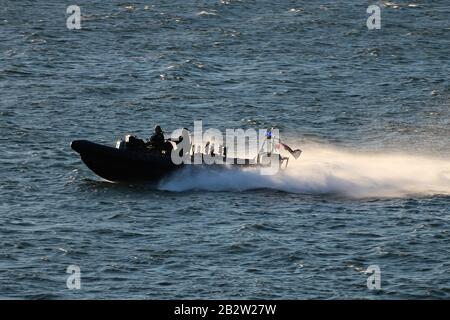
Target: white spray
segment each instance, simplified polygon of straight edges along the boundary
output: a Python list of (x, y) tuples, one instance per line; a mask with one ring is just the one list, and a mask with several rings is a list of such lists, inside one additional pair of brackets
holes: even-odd
[(172, 191), (200, 190), (217, 191), (239, 191), (268, 188), (292, 193), (311, 194), (332, 194), (355, 198), (374, 197), (400, 197), (410, 195), (450, 195), (450, 160), (406, 154), (352, 152), (326, 146), (314, 145), (304, 145), (302, 156), (296, 161), (291, 159), (288, 168), (272, 176), (266, 176), (260, 175), (257, 169), (223, 169), (219, 170), (211, 168), (191, 166), (180, 171), (160, 184), (160, 189)]

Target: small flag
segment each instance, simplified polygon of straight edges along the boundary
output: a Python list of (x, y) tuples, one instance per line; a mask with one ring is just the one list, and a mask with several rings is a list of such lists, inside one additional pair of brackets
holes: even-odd
[(294, 150), (285, 144), (281, 143), (280, 143), (284, 148), (286, 150), (296, 159), (298, 159), (302, 152), (302, 150), (298, 149)]

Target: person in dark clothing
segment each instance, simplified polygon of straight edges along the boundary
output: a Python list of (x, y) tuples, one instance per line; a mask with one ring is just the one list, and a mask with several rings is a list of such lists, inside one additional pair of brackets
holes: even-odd
[(150, 140), (146, 145), (159, 151), (162, 151), (164, 147), (165, 138), (164, 137), (163, 132), (160, 126), (158, 124), (155, 128), (155, 133), (151, 136)]

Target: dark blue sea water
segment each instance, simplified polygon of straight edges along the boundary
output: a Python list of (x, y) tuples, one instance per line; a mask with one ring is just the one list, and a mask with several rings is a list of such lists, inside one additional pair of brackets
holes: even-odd
[[(184, 298), (367, 299), (450, 299), (450, 5), (447, 0), (382, 2), (372, 1), (272, 1), (232, 0), (210, 1), (0, 1), (0, 298), (47, 298), (52, 299), (119, 298), (156, 299)], [(284, 140), (304, 150), (300, 159), (276, 176), (263, 177), (253, 172), (184, 171), (155, 187), (107, 183), (94, 175), (70, 148), (71, 140), (86, 139), (110, 145), (128, 132), (147, 138), (157, 122), (168, 132), (179, 127), (192, 127), (193, 120), (202, 120), (205, 128), (279, 128)], [(82, 30), (66, 29), (66, 7), (71, 4), (81, 6)], [(381, 30), (366, 29), (366, 8), (372, 3), (381, 7)], [(378, 265), (381, 271), (381, 290), (368, 290), (365, 271), (369, 265)], [(81, 270), (81, 290), (69, 290), (66, 285), (68, 265), (78, 265)]]

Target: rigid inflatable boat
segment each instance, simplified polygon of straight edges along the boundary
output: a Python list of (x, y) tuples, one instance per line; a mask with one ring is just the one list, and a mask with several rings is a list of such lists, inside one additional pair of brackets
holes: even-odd
[[(158, 150), (151, 148), (147, 148), (145, 143), (141, 140), (129, 135), (123, 140), (119, 140), (115, 147), (106, 146), (85, 140), (76, 140), (71, 143), (71, 148), (79, 154), (82, 160), (90, 170), (102, 178), (114, 182), (157, 182), (163, 178), (182, 168), (193, 164), (175, 164), (172, 160), (171, 153), (178, 142), (169, 139), (165, 141), (165, 146), (162, 150)], [(194, 164), (195, 159), (201, 158), (201, 165), (211, 165), (203, 162), (206, 155), (211, 156), (218, 160), (213, 166), (229, 166), (241, 168), (246, 167), (270, 167), (271, 162), (263, 157), (270, 157), (273, 152), (259, 153), (254, 159), (232, 158), (227, 157), (225, 147), (220, 146), (217, 155), (212, 148), (205, 147), (206, 153), (200, 153), (200, 149), (191, 144), (192, 151), (188, 156)], [(278, 168), (288, 165), (289, 157), (283, 157), (275, 153), (278, 160)], [(279, 143), (297, 159), (302, 150), (292, 150), (286, 145)]]

